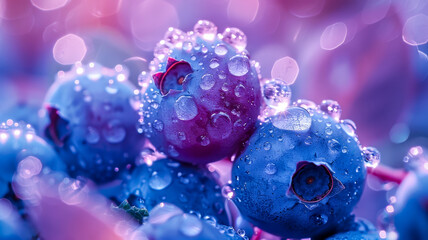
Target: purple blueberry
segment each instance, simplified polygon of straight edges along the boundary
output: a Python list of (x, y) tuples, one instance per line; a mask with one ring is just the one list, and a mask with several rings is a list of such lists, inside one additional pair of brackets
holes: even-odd
[(58, 78), (49, 90), (45, 102), (44, 134), (53, 144), (67, 165), (69, 173), (73, 176), (82, 175), (100, 183), (111, 181), (118, 177), (119, 173), (132, 166), (135, 159), (144, 143), (144, 136), (137, 132), (137, 128), (139, 117), (137, 109), (139, 105), (138, 97), (139, 91), (135, 89), (127, 79), (126, 73), (119, 64), (114, 70), (105, 68), (93, 63), (86, 66), (76, 65), (69, 73), (59, 72)]
[(338, 224), (346, 219), (361, 196), (366, 174), (363, 153), (353, 130), (349, 124), (350, 120), (338, 122), (330, 116), (331, 111), (326, 113), (314, 108), (301, 108), (299, 103), (261, 123), (248, 142), (242, 153), (236, 157), (232, 172), (232, 186), (235, 192), (234, 200), (244, 217), (260, 228), (273, 234), (288, 238), (306, 238), (318, 236), (334, 231)]
[(259, 113), (261, 96), (258, 70), (258, 64), (250, 59), (245, 49), (246, 37), (239, 29), (229, 28), (222, 34), (217, 34), (217, 28), (209, 21), (199, 21), (195, 26), (194, 32), (185, 33), (177, 29), (170, 29), (155, 50), (155, 58), (151, 63), (151, 73), (143, 72), (141, 85), (143, 86), (142, 107), (143, 122), (142, 129), (146, 135), (157, 149), (172, 158), (184, 162), (196, 164), (203, 164), (218, 160), (232, 155), (240, 145), (252, 132)]

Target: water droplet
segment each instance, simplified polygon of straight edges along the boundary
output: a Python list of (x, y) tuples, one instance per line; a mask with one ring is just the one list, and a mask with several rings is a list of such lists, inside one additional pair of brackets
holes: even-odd
[(88, 143), (93, 144), (97, 143), (99, 141), (100, 137), (100, 136), (96, 128), (92, 127), (88, 127), (87, 129), (85, 138)]
[(178, 119), (185, 121), (187, 120), (191, 120), (196, 117), (197, 113), (198, 115), (198, 110), (195, 102), (192, 96), (180, 96), (176, 101), (174, 104), (174, 108)]
[(271, 175), (275, 174), (277, 172), (277, 168), (275, 164), (273, 163), (268, 163), (265, 168), (264, 170), (266, 174)]
[(170, 27), (166, 33), (165, 32), (164, 40), (168, 43), (178, 48), (182, 47), (183, 41), (185, 40), (186, 34), (182, 31), (178, 29)]
[(316, 225), (323, 225), (327, 223), (328, 221), (328, 216), (327, 216), (323, 214), (319, 215), (321, 214), (315, 214), (310, 216), (310, 220)]
[(325, 128), (325, 132), (327, 135), (331, 135), (333, 132), (332, 128), (331, 127), (327, 127)]
[(229, 44), (234, 47), (239, 51), (243, 51), (245, 48), (247, 44), (247, 38), (246, 36), (240, 29), (236, 28), (226, 28), (224, 32), (223, 33), (223, 41)]
[(198, 142), (203, 146), (208, 146), (210, 143), (210, 141), (208, 137), (206, 136), (202, 136), (204, 135), (198, 137)]
[(214, 52), (215, 50), (215, 52), (218, 56), (222, 56), (226, 55), (228, 51), (227, 47), (223, 44), (218, 44), (215, 48)]
[(284, 112), (279, 114), (272, 117), (272, 124), (276, 127), (283, 130), (288, 130), (295, 131), (304, 132), (308, 131), (311, 126), (312, 121), (309, 113), (306, 109), (298, 107), (291, 107)]
[(149, 185), (152, 189), (157, 190), (161, 190), (165, 188), (170, 185), (172, 181), (172, 177), (168, 170), (164, 169), (162, 169), (158, 171), (153, 171), (149, 181)]
[(278, 110), (279, 111), (285, 111), (289, 104), (291, 96), (291, 90), (290, 88), (285, 82), (274, 79), (267, 81), (263, 84), (263, 94), (265, 103), (270, 107)]
[(250, 68), (249, 58), (239, 55), (235, 55), (235, 56), (229, 59), (228, 64), (228, 68), (230, 73), (235, 76), (243, 76), (247, 74)]
[(183, 44), (182, 50), (183, 49), (185, 51), (190, 52), (192, 50), (193, 46), (192, 42), (188, 41), (185, 41)]
[(212, 88), (215, 84), (215, 80), (213, 76), (214, 75), (209, 74), (205, 74), (204, 76), (203, 74), (200, 85), (201, 89), (206, 90), (208, 90)]
[(422, 45), (428, 42), (428, 16), (424, 14), (417, 14), (417, 15), (410, 17), (406, 22), (403, 28), (402, 39), (403, 37), (404, 42), (410, 45), (415, 46)]
[(102, 130), (103, 135), (106, 140), (110, 143), (117, 143), (121, 142), (125, 139), (126, 133), (126, 132), (125, 128), (121, 125), (119, 120), (115, 119), (108, 122), (107, 126), (105, 126)]
[(340, 126), (341, 124), (342, 129), (350, 136), (352, 137), (355, 136), (356, 126), (356, 125), (353, 121), (349, 119), (344, 119), (346, 120), (342, 120)]
[(179, 155), (179, 154), (173, 145), (169, 145), (168, 148), (168, 152), (171, 157), (178, 157)]
[(265, 142), (263, 146), (263, 149), (267, 151), (271, 149), (272, 146), (271, 143), (267, 142)]
[(211, 126), (214, 128), (208, 128), (210, 134), (213, 138), (222, 139), (229, 137), (232, 131), (232, 123), (231, 119), (229, 115), (223, 112), (218, 112), (220, 113), (215, 113), (211, 115)]
[(182, 217), (182, 220), (180, 226), (180, 231), (186, 236), (191, 237), (195, 237), (201, 233), (203, 227), (201, 222), (200, 219), (193, 215), (188, 214), (184, 214)]
[(188, 202), (188, 198), (187, 198), (186, 194), (182, 193), (179, 195), (179, 200), (184, 203)]
[(332, 139), (328, 141), (328, 147), (331, 151), (336, 152), (340, 152), (341, 150), (341, 145), (336, 139)]
[(244, 95), (245, 94), (245, 90), (246, 90), (244, 85), (240, 84), (239, 84), (235, 87), (234, 94), (235, 92), (235, 96), (240, 97)]
[(341, 114), (342, 110), (338, 102), (333, 100), (323, 100), (320, 106), (320, 110), (326, 113), (331, 117), (337, 121), (339, 121)]
[(202, 38), (202, 39), (210, 41), (214, 40), (216, 36), (217, 32), (217, 28), (212, 22), (205, 20), (200, 20), (195, 24), (194, 28), (194, 32)]
[(366, 166), (374, 168), (377, 167), (380, 162), (381, 158), (380, 152), (375, 148), (373, 147), (365, 147), (362, 149), (364, 156), (365, 164)]
[(157, 131), (161, 132), (163, 129), (164, 125), (162, 121), (158, 120), (154, 120), (153, 125), (153, 126)]
[(219, 65), (219, 63), (217, 59), (213, 59), (210, 61), (210, 65), (209, 65), (211, 69), (214, 69), (218, 67)]

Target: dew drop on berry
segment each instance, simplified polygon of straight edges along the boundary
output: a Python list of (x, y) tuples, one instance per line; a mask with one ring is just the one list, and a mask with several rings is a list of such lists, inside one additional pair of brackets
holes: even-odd
[(344, 119), (346, 120), (342, 120), (340, 125), (347, 134), (352, 137), (355, 136), (356, 126), (356, 125), (353, 121), (349, 119)]
[(222, 56), (226, 55), (228, 51), (227, 47), (223, 44), (219, 44), (215, 47), (214, 51), (218, 56)]
[(17, 168), (17, 172), (19, 176), (25, 179), (27, 179), (39, 174), (40, 173), (42, 169), (42, 165), (41, 161), (37, 158), (32, 156), (29, 156), (20, 161)]
[(322, 225), (326, 224), (328, 220), (328, 216), (327, 216), (323, 214), (315, 214), (310, 216), (310, 221), (316, 225)]
[(284, 111), (288, 106), (290, 101), (291, 95), (291, 90), (289, 86), (282, 81), (274, 79), (266, 81), (263, 85), (263, 94), (265, 103), (270, 107), (278, 110), (279, 111)]
[(117, 143), (121, 142), (125, 139), (126, 133), (126, 131), (120, 123), (120, 121), (116, 119), (109, 121), (106, 127), (103, 128), (102, 132), (105, 139), (110, 143)]
[(217, 139), (224, 139), (230, 136), (230, 135), (232, 131), (232, 122), (230, 117), (227, 113), (223, 112), (218, 112), (220, 113), (215, 113), (211, 115), (211, 123), (208, 129), (210, 136)]
[(238, 84), (235, 88), (234, 92), (236, 97), (241, 97), (245, 94), (245, 90), (246, 90), (244, 85), (240, 84)]
[(194, 32), (202, 38), (202, 39), (210, 41), (214, 40), (216, 36), (217, 32), (217, 28), (215, 24), (209, 21), (205, 20), (200, 20), (195, 24), (194, 28)]
[(239, 51), (243, 51), (245, 48), (247, 44), (247, 38), (246, 36), (240, 29), (236, 28), (227, 28), (223, 33), (223, 41), (231, 45), (237, 49)]
[(183, 44), (182, 49), (187, 52), (190, 52), (192, 50), (193, 46), (192, 42), (188, 41), (185, 41)]
[(109, 84), (105, 89), (107, 93), (112, 94), (116, 94), (118, 92), (118, 88), (115, 87), (111, 84)]
[(263, 149), (267, 151), (269, 151), (270, 150), (272, 146), (271, 143), (267, 142), (266, 141), (263, 145)]
[(250, 68), (249, 58), (239, 55), (235, 55), (235, 56), (229, 59), (228, 64), (228, 68), (230, 73), (235, 76), (243, 76), (247, 74)]
[(272, 124), (276, 127), (283, 130), (289, 130), (293, 131), (304, 132), (308, 131), (311, 126), (312, 122), (311, 117), (309, 113), (306, 109), (298, 107), (292, 107), (281, 113), (272, 117)]
[(168, 43), (178, 48), (182, 47), (182, 45), (186, 37), (186, 34), (182, 31), (179, 29), (174, 28), (170, 27), (166, 33), (165, 32), (164, 40)]
[(275, 164), (273, 163), (268, 163), (265, 168), (264, 171), (266, 174), (271, 175), (275, 174), (277, 172), (277, 168)]
[(153, 127), (158, 131), (160, 132), (162, 131), (164, 126), (163, 122), (159, 120), (155, 120), (153, 123)]
[(198, 109), (194, 100), (192, 96), (180, 96), (176, 101), (174, 104), (174, 108), (178, 119), (185, 121), (187, 120), (191, 120), (196, 117), (198, 113)]
[(320, 106), (320, 110), (326, 113), (330, 116), (337, 121), (340, 119), (341, 114), (342, 110), (338, 102), (333, 100), (323, 100)]
[(210, 65), (209, 65), (211, 69), (214, 69), (218, 67), (219, 65), (219, 63), (217, 59), (213, 59), (210, 61)]
[(202, 223), (199, 218), (196, 217), (196, 216), (188, 214), (184, 214), (182, 217), (182, 221), (180, 223), (180, 232), (184, 235), (188, 237), (192, 237), (192, 238), (197, 236), (201, 233), (202, 229)]
[(100, 139), (100, 136), (96, 128), (89, 126), (87, 129), (85, 138), (86, 140), (89, 144), (93, 144), (97, 143)]
[(369, 167), (375, 168), (380, 162), (381, 158), (380, 153), (376, 148), (372, 147), (365, 147), (362, 149), (364, 156), (365, 164), (368, 168)]
[(341, 144), (335, 139), (330, 139), (328, 142), (328, 147), (331, 151), (337, 153), (335, 152), (340, 152), (341, 150)]
[(179, 154), (173, 145), (169, 145), (168, 148), (168, 154), (173, 157), (178, 157), (179, 155)]
[(204, 76), (203, 74), (200, 84), (200, 88), (204, 90), (208, 90), (212, 88), (215, 84), (215, 80), (213, 76), (214, 75), (209, 74), (205, 74)]
[(208, 146), (210, 143), (210, 141), (208, 137), (203, 135), (201, 136), (199, 136), (197, 140), (198, 140), (199, 143), (203, 146)]
[(153, 171), (153, 172), (149, 180), (149, 185), (152, 189), (157, 190), (161, 190), (165, 188), (170, 185), (172, 181), (172, 177), (168, 170), (164, 169), (162, 169), (158, 171)]

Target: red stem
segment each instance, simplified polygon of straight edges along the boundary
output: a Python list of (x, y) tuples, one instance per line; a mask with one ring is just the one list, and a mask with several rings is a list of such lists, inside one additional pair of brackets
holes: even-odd
[(254, 227), (254, 233), (252, 237), (251, 236), (251, 240), (259, 240), (261, 239), (262, 231), (262, 230), (256, 227)]
[(367, 171), (369, 175), (375, 176), (384, 181), (397, 183), (400, 184), (407, 175), (408, 173), (407, 171), (400, 169), (395, 169), (382, 165), (380, 165), (375, 168), (367, 168)]

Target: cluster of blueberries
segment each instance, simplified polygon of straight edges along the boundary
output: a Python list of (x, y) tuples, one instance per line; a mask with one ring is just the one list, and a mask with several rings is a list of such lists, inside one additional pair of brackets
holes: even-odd
[[(102, 193), (118, 205), (125, 200), (134, 207), (150, 211), (133, 235), (137, 239), (261, 239), (265, 235), (288, 239), (308, 238), (315, 239), (378, 239), (380, 235), (370, 222), (354, 217), (351, 212), (361, 196), (368, 168), (375, 168), (381, 157), (377, 149), (361, 146), (355, 133), (355, 124), (350, 120), (340, 120), (341, 109), (337, 101), (325, 100), (319, 106), (308, 100), (298, 100), (290, 104), (291, 91), (288, 85), (279, 79), (262, 79), (258, 62), (251, 59), (246, 49), (246, 35), (237, 28), (227, 28), (221, 35), (213, 23), (201, 19), (189, 33), (171, 27), (156, 47), (149, 71), (140, 75), (139, 83), (142, 89), (138, 91), (128, 80), (126, 69), (118, 65), (112, 70), (91, 62), (87, 65), (76, 64), (70, 72), (59, 72), (56, 80), (47, 94), (40, 116), (39, 137), (31, 126), (10, 120), (0, 126), (0, 160), (2, 164), (0, 182), (0, 208), (12, 203), (25, 218), (25, 204), (15, 192), (24, 185), (21, 179), (29, 179), (38, 175), (65, 171), (69, 177), (94, 182), (106, 191)], [(0, 236), (4, 239), (26, 239), (27, 231), (19, 231), (25, 224), (9, 220), (20, 218), (12, 214), (0, 216)], [(408, 222), (403, 222), (400, 229), (409, 236), (426, 236), (409, 230)], [(402, 194), (404, 199), (415, 199), (408, 192), (404, 189)], [(415, 212), (405, 201), (401, 207)], [(419, 197), (428, 195), (417, 190), (419, 185), (414, 188)]]

